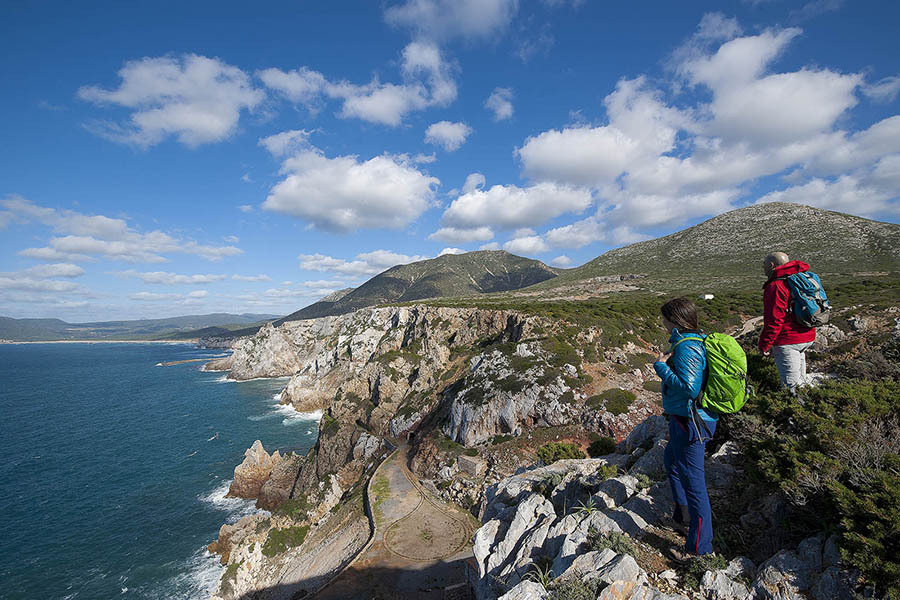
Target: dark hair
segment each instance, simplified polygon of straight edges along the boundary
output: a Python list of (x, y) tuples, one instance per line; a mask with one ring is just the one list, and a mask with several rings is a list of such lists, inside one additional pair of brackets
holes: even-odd
[(699, 328), (696, 307), (690, 300), (684, 297), (679, 297), (667, 301), (661, 308), (661, 315), (681, 330), (695, 330)]

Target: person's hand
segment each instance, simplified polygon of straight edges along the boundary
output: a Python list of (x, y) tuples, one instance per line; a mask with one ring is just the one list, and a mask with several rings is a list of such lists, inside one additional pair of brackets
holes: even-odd
[(657, 358), (657, 362), (665, 362), (670, 354), (664, 352), (660, 352)]
[(770, 352), (768, 349), (766, 352), (765, 350), (762, 354), (767, 357), (770, 356)]

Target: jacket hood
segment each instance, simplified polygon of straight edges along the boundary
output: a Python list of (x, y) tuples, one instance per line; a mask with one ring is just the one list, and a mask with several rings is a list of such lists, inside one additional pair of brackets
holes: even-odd
[(799, 273), (808, 271), (810, 267), (807, 263), (799, 260), (794, 260), (774, 268), (772, 273), (767, 282), (767, 283), (773, 280)]

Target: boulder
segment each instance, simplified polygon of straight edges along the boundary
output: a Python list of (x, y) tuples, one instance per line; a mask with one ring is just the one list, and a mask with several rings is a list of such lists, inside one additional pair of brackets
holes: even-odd
[(257, 507), (265, 510), (272, 511), (289, 498), (298, 477), (302, 458), (293, 454), (287, 454), (275, 466), (268, 477), (259, 490)]
[(753, 591), (758, 600), (801, 600), (805, 597), (803, 592), (811, 587), (812, 582), (808, 571), (804, 568), (804, 564), (794, 551), (782, 550), (761, 565), (757, 576), (753, 584)]
[(851, 579), (848, 575), (836, 566), (829, 566), (821, 575), (810, 591), (811, 595), (814, 600), (851, 600), (857, 597), (854, 591)]
[(527, 580), (520, 582), (497, 600), (545, 600), (548, 596), (546, 590), (537, 582)]
[(277, 450), (270, 456), (266, 453), (260, 440), (256, 440), (250, 448), (245, 451), (245, 457), (241, 464), (234, 469), (234, 478), (229, 488), (228, 496), (252, 499), (258, 498), (261, 489), (275, 467), (282, 460)]
[(648, 442), (652, 444), (657, 441), (666, 439), (668, 431), (668, 421), (664, 416), (656, 415), (647, 418), (634, 428), (620, 445), (621, 449), (624, 453), (631, 453)]
[(700, 591), (703, 593), (706, 600), (743, 600), (749, 597), (749, 589), (743, 584), (734, 580), (728, 576), (724, 570), (718, 571), (708, 571), (703, 575), (700, 586)]
[(637, 460), (631, 468), (630, 473), (635, 474), (642, 473), (654, 479), (658, 479), (665, 475), (664, 454), (667, 443), (666, 440), (657, 440), (652, 447)]

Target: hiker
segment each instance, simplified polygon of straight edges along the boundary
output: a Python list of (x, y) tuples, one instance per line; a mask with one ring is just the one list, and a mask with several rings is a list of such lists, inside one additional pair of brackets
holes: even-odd
[(674, 298), (661, 307), (663, 325), (670, 334), (668, 353), (661, 353), (653, 368), (662, 380), (663, 408), (669, 419), (669, 434), (664, 456), (664, 461), (675, 505), (673, 520), (688, 529), (684, 550), (674, 549), (669, 553), (678, 561), (686, 560), (690, 555), (712, 554), (712, 515), (706, 486), (704, 463), (705, 446), (716, 430), (717, 416), (696, 405), (702, 390), (707, 363), (704, 336), (699, 329), (696, 307), (688, 298)]
[(788, 276), (809, 271), (809, 264), (798, 260), (790, 261), (788, 255), (782, 252), (774, 252), (766, 257), (763, 262), (763, 267), (767, 280), (763, 287), (764, 317), (763, 328), (759, 339), (758, 350), (766, 356), (771, 352), (776, 364), (782, 386), (795, 395), (797, 387), (807, 383), (805, 352), (811, 347), (816, 337), (816, 328), (803, 326), (792, 315), (791, 292), (784, 280)]

